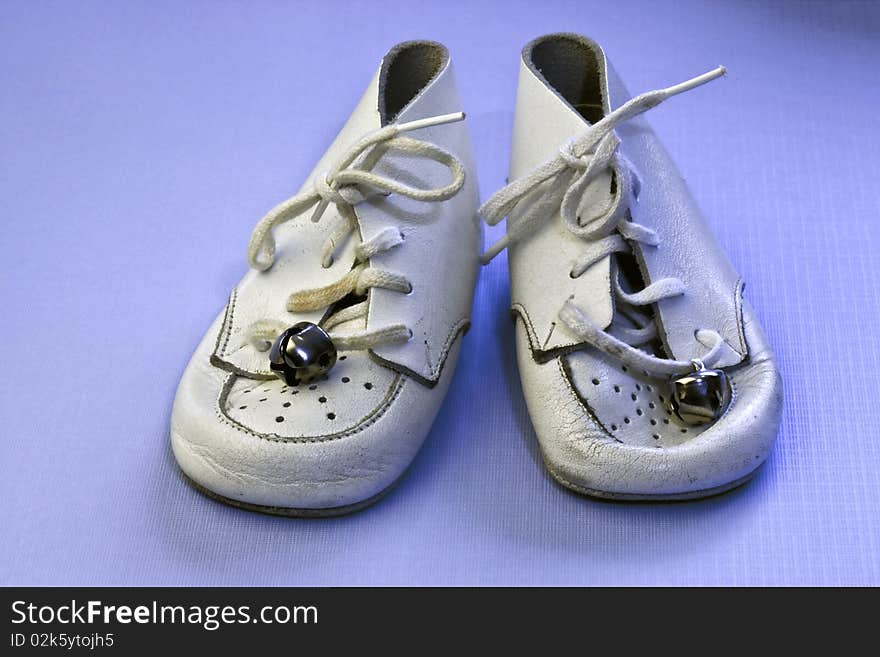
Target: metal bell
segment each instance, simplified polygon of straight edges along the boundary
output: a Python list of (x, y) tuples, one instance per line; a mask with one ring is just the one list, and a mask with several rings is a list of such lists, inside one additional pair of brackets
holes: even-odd
[(310, 322), (300, 322), (282, 332), (272, 345), (270, 352), (270, 368), (289, 385), (296, 385), (309, 382), (321, 376), (332, 368), (337, 358), (337, 351), (329, 335), (319, 326)]
[(730, 401), (731, 393), (730, 384), (724, 371), (717, 369), (707, 369), (701, 360), (692, 360), (695, 372), (674, 379), (672, 383), (673, 389), (671, 403), (673, 410), (682, 421), (690, 425), (701, 425), (717, 420), (725, 411)]

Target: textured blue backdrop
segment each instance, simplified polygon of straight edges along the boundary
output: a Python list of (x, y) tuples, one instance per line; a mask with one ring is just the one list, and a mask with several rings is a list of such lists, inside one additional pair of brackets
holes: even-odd
[[(880, 244), (878, 77), (880, 9), (877, 4), (798, 2), (476, 2), (44, 3), (2, 0), (0, 6), (0, 225), (2, 375), (0, 457), (0, 584), (880, 584), (880, 424), (877, 419)], [(502, 257), (482, 272), (471, 330), (446, 404), (409, 476), (384, 502), (358, 515), (326, 521), (277, 519), (234, 510), (207, 500), (184, 484), (168, 448), (168, 419), (176, 383), (193, 348), (245, 268), (244, 249), (251, 227), (266, 209), (295, 190), (347, 116), (385, 50), (399, 40), (427, 36), (450, 46), (472, 128), (483, 197), (504, 183), (519, 47), (537, 34), (560, 30), (579, 31), (599, 39), (633, 92), (674, 83), (723, 62), (731, 72), (726, 79), (655, 109), (648, 117), (670, 149), (736, 266), (778, 353), (788, 398), (778, 447), (760, 477), (741, 490), (705, 502), (670, 505), (619, 505), (580, 498), (555, 486), (543, 471), (518, 382), (509, 319), (506, 263)]]

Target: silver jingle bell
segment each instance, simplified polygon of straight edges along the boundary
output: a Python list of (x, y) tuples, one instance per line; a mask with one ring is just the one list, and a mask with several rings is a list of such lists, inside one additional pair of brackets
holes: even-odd
[(695, 359), (693, 363), (695, 371), (673, 380), (671, 404), (674, 412), (685, 423), (696, 426), (716, 421), (725, 411), (730, 401), (731, 395), (730, 385), (724, 370), (706, 368), (702, 361)]
[(282, 332), (272, 345), (270, 352), (270, 369), (289, 385), (296, 385), (309, 382), (323, 375), (333, 367), (337, 358), (337, 351), (330, 336), (319, 326), (310, 322), (300, 322)]

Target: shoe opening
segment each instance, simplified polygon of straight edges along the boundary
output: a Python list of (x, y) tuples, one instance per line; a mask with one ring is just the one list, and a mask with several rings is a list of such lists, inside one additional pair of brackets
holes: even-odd
[(541, 37), (527, 44), (523, 51), (524, 62), (564, 100), (590, 123), (595, 123), (603, 118), (605, 103), (602, 96), (601, 73), (603, 66), (603, 56), (596, 46), (582, 37), (572, 34), (555, 34)]
[(379, 92), (378, 107), (382, 125), (386, 125), (394, 121), (404, 108), (412, 102), (419, 94), (443, 69), (448, 61), (448, 50), (441, 44), (429, 41), (409, 41), (399, 44), (391, 49), (383, 60), (379, 83)]

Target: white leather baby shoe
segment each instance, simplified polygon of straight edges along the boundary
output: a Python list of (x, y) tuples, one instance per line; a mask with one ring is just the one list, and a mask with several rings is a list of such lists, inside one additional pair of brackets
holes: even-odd
[(205, 492), (237, 506), (286, 515), (331, 515), (356, 510), (376, 500), (403, 474), (422, 444), (446, 393), (469, 320), (479, 255), (478, 195), (468, 135), (447, 50), (437, 42), (405, 42), (390, 50), (353, 113), (298, 195), (276, 206), (256, 225), (247, 252), (252, 269), (238, 284), (192, 358), (180, 382), (171, 419), (171, 444), (182, 470)]
[(506, 236), (485, 252), (484, 262), (508, 246), (513, 312), (517, 320), (517, 353), (524, 393), (547, 467), (561, 484), (585, 494), (621, 499), (686, 499), (718, 493), (744, 483), (766, 459), (777, 433), (782, 403), (781, 383), (768, 343), (743, 295), (743, 283), (714, 240), (673, 163), (641, 115), (668, 97), (690, 90), (725, 73), (722, 67), (676, 86), (630, 98), (599, 45), (576, 34), (554, 34), (533, 41), (523, 49), (515, 114), (509, 185), (495, 194), (480, 210), (490, 225), (509, 215)]

